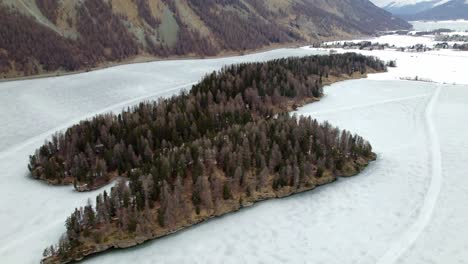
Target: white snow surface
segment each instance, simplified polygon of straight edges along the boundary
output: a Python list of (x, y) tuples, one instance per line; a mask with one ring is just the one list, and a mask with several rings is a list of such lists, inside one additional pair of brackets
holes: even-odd
[(401, 35), (382, 35), (384, 36), (366, 38), (354, 40), (336, 41), (326, 42), (330, 44), (335, 43), (354, 42), (356, 43), (364, 41), (371, 41), (372, 43), (376, 43), (394, 45), (397, 47), (406, 47), (413, 46), (418, 44), (422, 44), (428, 47), (432, 47), (437, 43), (434, 39), (434, 35), (423, 36)]
[(436, 6), (444, 4), (450, 1), (451, 0), (438, 0), (440, 1), (434, 0), (370, 0), (376, 5), (382, 7), (399, 7), (415, 5), (416, 4), (426, 2), (432, 2), (433, 6)]
[[(447, 43), (451, 45), (456, 44), (466, 44), (463, 42), (458, 42), (450, 41), (446, 42), (440, 41), (436, 41), (436, 35), (430, 34), (419, 36), (415, 34), (419, 31), (412, 31), (405, 35), (399, 35), (395, 34), (383, 35), (378, 37), (374, 37), (364, 38), (352, 40), (348, 40), (332, 41), (324, 43), (326, 44), (334, 44), (353, 43), (357, 43), (365, 41), (369, 41), (373, 43), (386, 44), (393, 46), (397, 48), (406, 48), (414, 46), (420, 44), (425, 46), (429, 48), (434, 48), (435, 45), (441, 43)], [(456, 31), (452, 32), (441, 33), (443, 35), (461, 35), (463, 36), (468, 35), (468, 32), (462, 31)]]
[(448, 32), (442, 33), (442, 35), (455, 36), (453, 35), (468, 36), (468, 31), (464, 32)]
[[(401, 52), (394, 49), (378, 50), (368, 51), (364, 50), (344, 49), (333, 49), (339, 53), (352, 52), (356, 52), (370, 56), (375, 56), (385, 61), (396, 60), (398, 68), (389, 68), (388, 73), (377, 74), (369, 76), (370, 79), (379, 80), (398, 80), (417, 77), (424, 80), (434, 82), (445, 84), (464, 84), (468, 85), (468, 76), (466, 73), (468, 62), (468, 52), (464, 51), (448, 50), (436, 50), (425, 52)], [(369, 41), (376, 43), (394, 45), (397, 47), (408, 47), (420, 44), (426, 45), (428, 47), (434, 47), (438, 42), (434, 40), (434, 35), (420, 36), (396, 35), (385, 35), (385, 36), (354, 40), (340, 41), (338, 42), (354, 42)], [(308, 49), (326, 51), (326, 49), (317, 49), (306, 47), (302, 49)], [(461, 44), (463, 42), (447, 42), (450, 44), (457, 43)]]
[(413, 21), (409, 22), (413, 25), (414, 30), (421, 31), (430, 31), (440, 29), (449, 29), (462, 32), (467, 31), (468, 31), (468, 20), (446, 20), (444, 21)]
[[(302, 107), (295, 114), (309, 115), (360, 134), (373, 144), (378, 160), (358, 176), (340, 180), (312, 191), (284, 199), (262, 202), (248, 209), (206, 222), (170, 236), (130, 249), (113, 251), (88, 259), (84, 263), (284, 263), (376, 263), (383, 264), (468, 263), (468, 181), (466, 163), (468, 159), (468, 142), (465, 138), (468, 127), (468, 78), (466, 72), (468, 61), (466, 52), (438, 52), (414, 54), (391, 51), (363, 52), (387, 60), (396, 58), (398, 67), (387, 73), (370, 75), (368, 79), (341, 82), (325, 88), (326, 96), (319, 102)], [(100, 190), (90, 193), (76, 193), (69, 187), (52, 187), (30, 179), (26, 167), (28, 155), (53, 133), (96, 113), (119, 110), (125, 106), (161, 96), (169, 96), (197, 81), (205, 74), (226, 64), (328, 52), (306, 48), (298, 49), (284, 49), (247, 56), (218, 59), (157, 62), (123, 66), (87, 73), (56, 78), (0, 83), (0, 200), (0, 263), (38, 263), (44, 247), (57, 241), (64, 229), (63, 222), (75, 206), (84, 205), (88, 197), (93, 199)], [(403, 81), (397, 79), (417, 75), (430, 78), (438, 83)]]
[(353, 52), (357, 52), (365, 55), (376, 56), (385, 61), (390, 61), (395, 60), (398, 67), (389, 69), (387, 73), (369, 75), (369, 79), (376, 80), (391, 80), (414, 79), (418, 76), (418, 79), (433, 82), (444, 84), (463, 84), (468, 85), (468, 77), (466, 71), (468, 64), (468, 52), (448, 50), (431, 51), (422, 53), (410, 52), (401, 52), (393, 50), (379, 50), (371, 51), (334, 49), (340, 53)]

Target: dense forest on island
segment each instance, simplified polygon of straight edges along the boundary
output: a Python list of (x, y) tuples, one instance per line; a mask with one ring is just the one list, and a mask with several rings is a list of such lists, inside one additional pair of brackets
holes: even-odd
[(29, 167), (34, 177), (55, 184), (74, 184), (79, 190), (89, 190), (101, 187), (117, 175), (127, 175), (133, 168), (140, 168), (148, 173), (153, 161), (154, 155), (165, 149), (187, 143), (205, 135), (212, 135), (235, 124), (245, 125), (249, 122), (271, 117), (279, 113), (287, 112), (309, 101), (317, 100), (322, 94), (323, 83), (332, 79), (349, 77), (354, 74), (362, 75), (369, 71), (385, 71), (384, 63), (374, 58), (351, 53), (342, 55), (320, 56), (281, 59), (268, 62), (233, 65), (208, 75), (189, 91), (168, 99), (162, 99), (156, 102), (149, 102), (127, 109), (118, 115), (104, 114), (82, 122), (72, 127), (65, 132), (54, 135), (51, 141), (41, 147), (31, 156)]
[(288, 112), (306, 103), (320, 100), (324, 84), (351, 78), (359, 78), (370, 72), (380, 72), (386, 70), (385, 64), (375, 58), (350, 53), (337, 55), (280, 59), (267, 62), (233, 65), (208, 75), (189, 91), (167, 99), (142, 103), (117, 115), (105, 114), (81, 122), (62, 133), (56, 134), (30, 157), (29, 169), (34, 177), (55, 184), (74, 184), (77, 190), (84, 191), (99, 188), (119, 176), (118, 183), (109, 193), (105, 192), (97, 197), (95, 202), (75, 210), (66, 222), (67, 231), (57, 244), (44, 250), (44, 263), (64, 263), (112, 248), (129, 247), (145, 241), (172, 233), (187, 226), (233, 211), (265, 199), (286, 196), (334, 181), (339, 176), (357, 175), (375, 157), (370, 144), (361, 137), (334, 127), (327, 123), (321, 124), (310, 118), (290, 116)]
[(6, 0), (0, 3), (0, 78), (20, 77), (45, 73), (87, 70), (111, 63), (120, 63), (178, 56), (214, 56), (229, 52), (241, 53), (275, 45), (287, 45), (369, 35), (381, 30), (410, 28), (409, 24), (378, 8), (366, 0), (303, 0), (281, 1), (247, 0), (194, 0), (186, 1), (164, 0), (135, 0), (131, 1), (111, 0), (24, 0), (20, 1)]

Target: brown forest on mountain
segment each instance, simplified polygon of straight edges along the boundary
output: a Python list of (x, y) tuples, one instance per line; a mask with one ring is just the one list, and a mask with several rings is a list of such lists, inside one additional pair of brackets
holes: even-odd
[(58, 16), (59, 0), (36, 0), (36, 3), (38, 7), (41, 11), (51, 22), (55, 24), (57, 22)]
[(150, 26), (154, 28), (158, 26), (161, 22), (160, 20), (156, 18), (152, 15), (150, 10), (151, 10), (149, 5), (148, 0), (137, 0), (136, 2), (138, 10), (139, 16), (143, 18), (145, 22), (149, 24)]
[(89, 56), (90, 63), (103, 60), (118, 61), (129, 57), (138, 54), (138, 44), (134, 36), (129, 33), (120, 18), (112, 12), (112, 7), (107, 3), (101, 0), (87, 0), (78, 8), (78, 20), (77, 29), (80, 34), (79, 46), (84, 48)]
[(2, 72), (6, 72), (12, 69), (17, 72), (22, 72), (27, 75), (33, 75), (39, 73), (42, 68), (47, 71), (54, 71), (62, 68), (71, 71), (79, 69), (85, 62), (82, 51), (73, 41), (63, 38), (58, 34), (52, 30), (42, 25), (38, 24), (31, 18), (12, 10), (0, 7), (0, 68)]
[[(272, 2), (259, 0), (194, 0), (177, 2), (173, 0), (138, 0), (125, 2), (113, 0), (85, 0), (81, 1), (67, 0), (36, 0), (31, 3), (36, 5), (41, 14), (36, 14), (48, 19), (51, 23), (42, 23), (35, 19), (34, 8), (27, 9), (18, 2), (0, 3), (0, 18), (2, 22), (0, 26), (0, 75), (4, 78), (32, 75), (55, 71), (72, 71), (80, 69), (87, 69), (109, 62), (127, 61), (140, 55), (161, 57), (195, 55), (200, 56), (213, 56), (225, 51), (237, 51), (254, 50), (274, 44), (301, 43), (340, 38), (373, 33), (379, 30), (403, 28), (408, 28), (408, 24), (379, 9), (366, 0), (353, 1), (349, 0), (293, 0), (289, 2), (281, 2), (278, 6)], [(171, 19), (176, 21), (175, 25), (171, 25)]]
[[(296, 40), (303, 40), (301, 37), (274, 23), (268, 22), (264, 19), (270, 16), (261, 2), (256, 2), (261, 14), (268, 16), (262, 18), (253, 16), (245, 17), (240, 17), (237, 12), (217, 8), (215, 4), (222, 5), (232, 5), (242, 10), (249, 9), (240, 1), (225, 0), (221, 1), (209, 0), (191, 0), (190, 4), (207, 26), (212, 29), (217, 38), (221, 39), (223, 49), (232, 50), (241, 50), (252, 49), (273, 43), (290, 42)], [(175, 0), (166, 0), (170, 2)]]

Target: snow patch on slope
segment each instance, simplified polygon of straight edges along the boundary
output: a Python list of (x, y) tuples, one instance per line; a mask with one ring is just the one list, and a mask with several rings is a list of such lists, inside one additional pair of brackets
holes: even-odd
[(447, 2), (452, 1), (450, 0), (372, 0), (377, 6), (384, 7), (402, 7), (411, 5), (415, 5), (421, 3), (428, 2), (432, 2), (434, 6), (446, 3)]

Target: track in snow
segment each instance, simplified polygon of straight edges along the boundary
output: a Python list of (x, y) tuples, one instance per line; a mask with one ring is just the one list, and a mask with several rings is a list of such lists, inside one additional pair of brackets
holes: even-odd
[(378, 101), (379, 102), (365, 104), (357, 105), (346, 107), (335, 108), (331, 110), (329, 110), (310, 112), (309, 114), (313, 116), (314, 115), (326, 114), (338, 112), (351, 110), (364, 108), (381, 105), (384, 104), (394, 103), (403, 101), (416, 99), (423, 98), (430, 96), (432, 94), (423, 94), (421, 95), (409, 96), (386, 100)]
[(440, 193), (442, 182), (442, 165), (441, 152), (438, 134), (433, 121), (433, 112), (441, 91), (441, 87), (438, 86), (426, 108), (425, 115), (427, 131), (429, 136), (429, 143), (431, 154), (431, 182), (418, 216), (416, 220), (411, 227), (407, 230), (405, 234), (396, 241), (393, 244), (378, 261), (377, 264), (392, 264), (398, 261), (408, 249), (410, 249), (423, 231), (430, 222)]

